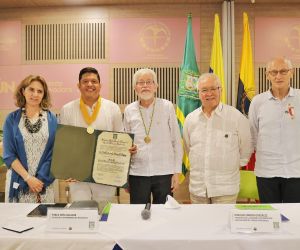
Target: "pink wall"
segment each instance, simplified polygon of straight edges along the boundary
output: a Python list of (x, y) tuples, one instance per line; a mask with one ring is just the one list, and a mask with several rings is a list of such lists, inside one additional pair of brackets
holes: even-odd
[(14, 103), (13, 94), (15, 88), (23, 78), (30, 74), (40, 75), (45, 78), (49, 86), (52, 98), (53, 108), (60, 109), (66, 102), (79, 97), (79, 94), (76, 85), (78, 81), (78, 75), (81, 68), (88, 66), (92, 66), (98, 69), (101, 77), (102, 85), (101, 93), (103, 97), (108, 98), (109, 65), (66, 64), (26, 65), (21, 65), (21, 23), (18, 21), (5, 21), (0, 23), (0, 109), (15, 109)]
[(88, 66), (95, 67), (99, 72), (102, 84), (101, 94), (104, 98), (108, 98), (109, 65), (96, 65), (78, 64), (62, 65), (56, 64), (54, 65), (33, 65), (11, 66), (0, 66), (0, 109), (13, 109), (14, 105), (13, 92), (16, 85), (29, 74), (34, 74), (43, 76), (47, 82), (50, 89), (52, 100), (53, 108), (59, 109), (67, 102), (79, 97), (79, 93), (77, 89), (78, 77), (79, 71), (84, 67)]
[[(180, 18), (134, 18), (112, 19), (109, 26), (108, 54), (107, 60), (104, 64), (89, 65), (98, 69), (101, 77), (102, 86), (101, 95), (105, 98), (109, 98), (109, 89), (110, 69), (117, 63), (175, 63), (179, 66), (182, 62), (184, 49), (187, 24), (187, 17)], [(52, 96), (52, 101), (54, 109), (59, 109), (66, 103), (71, 100), (80, 97), (76, 85), (78, 81), (78, 74), (81, 68), (89, 66), (85, 64), (42, 64), (22, 65), (21, 58), (21, 21), (0, 21), (0, 111), (6, 109), (10, 110), (15, 108), (14, 104), (13, 93), (15, 88), (23, 78), (30, 74), (40, 75), (44, 77), (49, 85)], [(193, 18), (193, 29), (195, 46), (198, 60), (200, 57), (199, 53), (200, 41), (200, 18)]]
[(284, 56), (292, 60), (293, 63), (300, 63), (300, 18), (287, 18), (265, 17), (256, 17), (255, 20), (255, 61), (258, 63), (264, 63), (269, 60), (276, 56)]
[(17, 21), (3, 21), (5, 22), (0, 22), (0, 65), (17, 65), (21, 63), (21, 22)]
[[(123, 18), (111, 20), (110, 31), (110, 61), (114, 63), (119, 63), (128, 62), (132, 63), (147, 62), (182, 62), (187, 24), (187, 17), (183, 18)], [(193, 18), (193, 30), (195, 46), (198, 60), (200, 57), (199, 53), (200, 41), (200, 18)]]

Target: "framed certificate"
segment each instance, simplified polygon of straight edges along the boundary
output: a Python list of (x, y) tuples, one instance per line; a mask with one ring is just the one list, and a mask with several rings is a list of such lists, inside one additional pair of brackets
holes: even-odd
[(80, 181), (93, 182), (118, 187), (122, 187), (126, 186), (128, 177), (131, 156), (129, 149), (133, 143), (133, 134), (118, 132), (95, 130), (79, 127), (64, 125), (58, 125), (54, 146), (51, 167), (51, 174), (58, 179), (65, 179), (72, 178)]

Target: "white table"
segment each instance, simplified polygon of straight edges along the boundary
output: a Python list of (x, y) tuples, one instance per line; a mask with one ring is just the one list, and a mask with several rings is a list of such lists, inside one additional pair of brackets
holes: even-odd
[[(147, 221), (142, 220), (140, 213), (144, 207), (143, 205), (119, 205), (117, 204), (112, 206), (108, 221), (100, 223), (99, 232), (94, 234), (66, 234), (46, 233), (45, 228), (46, 220), (39, 218), (30, 218), (35, 225), (40, 224), (32, 230), (19, 234), (0, 229), (0, 249), (36, 249), (40, 250), (45, 249), (53, 249), (57, 250), (62, 249), (107, 249), (112, 250), (116, 242), (125, 250), (133, 250), (137, 249), (150, 250), (162, 249), (179, 250), (190, 250), (199, 249), (204, 250), (227, 249), (234, 250), (239, 249), (286, 250), (296, 250), (300, 249), (300, 204), (276, 204), (272, 206), (277, 208), (291, 220), (282, 224), (282, 230), (280, 233), (268, 234), (264, 233), (248, 234), (231, 234), (229, 226), (229, 213), (233, 205), (182, 205), (180, 209), (171, 210), (163, 208), (163, 205), (153, 205), (151, 209), (151, 219)], [(0, 203), (0, 225), (9, 219), (25, 218), (26, 214), (34, 208), (37, 204), (10, 204)]]
[[(10, 203), (0, 203), (0, 249), (11, 249), (9, 250), (16, 249), (41, 250), (45, 249), (54, 250), (64, 249), (73, 250), (83, 250), (81, 249), (96, 250), (112, 250), (115, 244), (114, 240), (100, 233), (102, 232), (90, 234), (66, 234), (49, 233), (45, 232), (46, 222), (46, 218), (27, 218), (27, 219), (31, 221), (34, 229), (28, 231), (20, 234), (2, 229), (2, 225), (9, 220), (11, 221), (23, 219), (26, 219), (26, 216), (37, 204), (25, 204), (20, 203), (16, 204)], [(102, 224), (106, 222), (101, 222)]]
[(103, 232), (107, 235), (113, 237), (124, 250), (133, 250), (137, 249), (150, 250), (162, 249), (183, 250), (202, 250), (227, 249), (234, 250), (238, 249), (275, 250), (300, 250), (300, 204), (274, 204), (273, 206), (277, 208), (291, 220), (282, 224), (282, 231), (279, 233), (269, 234), (265, 233), (245, 234), (240, 233), (234, 234), (230, 233), (229, 220), (229, 214), (234, 205), (184, 205), (179, 209), (173, 210), (165, 209), (162, 205), (152, 206), (152, 212), (150, 221), (142, 221), (140, 213), (144, 206), (136, 205), (116, 205), (112, 207), (108, 223), (103, 226)]

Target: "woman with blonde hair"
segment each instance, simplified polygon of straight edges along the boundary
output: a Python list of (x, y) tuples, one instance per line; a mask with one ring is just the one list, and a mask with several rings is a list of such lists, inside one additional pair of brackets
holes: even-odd
[(56, 116), (48, 109), (51, 105), (48, 87), (46, 81), (40, 76), (29, 75), (19, 84), (15, 92), (16, 105), (19, 109), (10, 113), (6, 118), (3, 129), (3, 155), (4, 161), (9, 170), (7, 174), (5, 198), (10, 202), (24, 202), (31, 203), (40, 202), (47, 203), (54, 202), (53, 178), (50, 174), (50, 166), (57, 123)]

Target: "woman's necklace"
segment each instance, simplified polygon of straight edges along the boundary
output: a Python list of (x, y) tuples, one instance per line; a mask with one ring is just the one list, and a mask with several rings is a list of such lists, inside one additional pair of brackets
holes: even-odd
[(139, 105), (139, 110), (140, 114), (143, 124), (145, 131), (146, 136), (144, 137), (144, 141), (147, 145), (148, 144), (151, 142), (151, 137), (149, 136), (151, 127), (152, 125), (153, 118), (155, 107), (156, 100), (154, 100), (154, 102), (151, 116), (150, 123), (148, 129), (147, 128), (142, 114), (140, 106)]
[(39, 132), (42, 126), (42, 119), (41, 121), (42, 114), (40, 111), (39, 116), (39, 117), (37, 121), (35, 123), (31, 123), (31, 122), (26, 113), (26, 111), (27, 110), (23, 109), (24, 123), (25, 127), (29, 133), (35, 133)]

